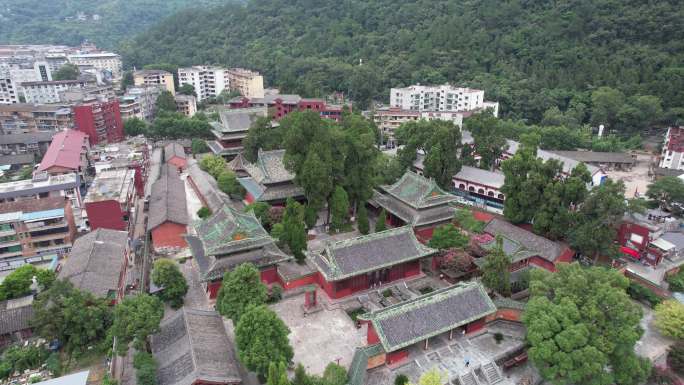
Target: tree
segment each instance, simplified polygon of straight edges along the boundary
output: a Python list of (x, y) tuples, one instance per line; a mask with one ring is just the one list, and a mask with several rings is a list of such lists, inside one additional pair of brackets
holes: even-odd
[(65, 63), (67, 64), (62, 65), (59, 69), (52, 74), (52, 78), (54, 81), (73, 80), (77, 80), (80, 74), (79, 68), (75, 65), (70, 63)]
[(122, 76), (121, 85), (121, 89), (124, 90), (134, 85), (134, 76), (132, 71), (125, 71)]
[(367, 210), (365, 206), (365, 202), (363, 202), (359, 207), (357, 211), (357, 226), (358, 230), (361, 234), (365, 235), (369, 233), (370, 229)]
[(62, 342), (65, 350), (69, 353), (86, 351), (90, 347), (95, 346), (103, 342), (112, 323), (112, 314), (108, 299), (95, 297), (90, 293), (78, 290), (68, 281), (56, 280), (49, 289), (39, 294), (34, 302), (34, 316), (32, 324), (39, 335), (48, 340), (56, 339)]
[(236, 324), (245, 313), (249, 307), (265, 304), (268, 297), (268, 291), (265, 285), (262, 283), (259, 271), (254, 265), (247, 263), (243, 263), (233, 270), (224, 274), (223, 281), (217, 297), (216, 308), (220, 314), (229, 318)]
[(177, 309), (183, 305), (183, 301), (188, 289), (188, 285), (178, 266), (174, 261), (167, 259), (159, 259), (154, 262), (151, 279), (154, 284), (163, 289), (159, 294), (160, 299), (169, 304), (172, 308)]
[(440, 372), (436, 367), (425, 372), (420, 376), (418, 384), (421, 385), (441, 385), (447, 382), (447, 378), (445, 374)]
[(409, 382), (409, 380), (407, 376), (403, 374), (400, 374), (396, 376), (394, 381), (394, 385), (407, 385)]
[(116, 338), (116, 352), (119, 356), (123, 356), (128, 352), (129, 344), (133, 343), (134, 348), (138, 350), (144, 350), (147, 341), (147, 337), (159, 331), (159, 326), (164, 313), (164, 309), (161, 302), (158, 298), (145, 294), (140, 294), (133, 297), (127, 297), (120, 303), (115, 306), (114, 311), (114, 320), (111, 330), (112, 336)]
[(293, 352), (287, 337), (290, 331), (282, 320), (271, 310), (264, 306), (251, 306), (240, 318), (235, 329), (237, 351), (241, 362), (249, 369), (262, 376), (266, 376), (270, 362), (281, 362), (288, 363), (292, 360)]
[(454, 221), (462, 228), (470, 232), (477, 233), (482, 233), (486, 224), (485, 222), (480, 221), (475, 218), (471, 210), (465, 208), (457, 209), (454, 215)]
[(207, 218), (212, 215), (212, 214), (211, 210), (207, 207), (201, 207), (197, 212), (197, 214), (200, 219), (204, 219)]
[(331, 168), (329, 163), (323, 162), (315, 150), (310, 150), (302, 166), (301, 172), (296, 175), (296, 183), (303, 188), (308, 204), (313, 210), (317, 211), (321, 209), (333, 190), (333, 186)]
[(283, 138), (283, 130), (278, 126), (274, 126), (270, 118), (266, 117), (259, 117), (251, 126), (243, 143), (243, 154), (247, 160), (254, 163), (257, 159), (258, 152), (260, 149), (266, 151), (280, 148)]
[(306, 372), (304, 367), (300, 362), (296, 367), (294, 373), (294, 377), (292, 383), (292, 385), (313, 385), (313, 382), (309, 375)]
[(684, 181), (677, 177), (666, 176), (657, 180), (648, 186), (646, 196), (659, 202), (661, 207), (665, 208), (670, 207), (673, 203), (682, 204), (684, 203)]
[(170, 91), (164, 90), (159, 95), (156, 101), (156, 108), (158, 112), (175, 112), (177, 109), (176, 103), (173, 95)]
[(193, 138), (191, 142), (191, 149), (193, 154), (199, 154), (209, 152), (210, 150), (205, 140), (197, 138)]
[(468, 244), (469, 240), (468, 236), (464, 235), (457, 227), (452, 224), (446, 224), (436, 228), (433, 233), (433, 235), (428, 245), (433, 248), (443, 250), (453, 248), (465, 248)]
[(282, 221), (279, 227), (280, 233), (277, 237), (279, 241), (285, 244), (293, 254), (295, 258), (298, 262), (303, 262), (305, 256), (304, 252), (307, 247), (307, 233), (304, 219), (304, 207), (292, 198), (288, 198)]
[(650, 366), (647, 360), (637, 357), (633, 347), (644, 331), (638, 326), (642, 315), (641, 308), (630, 300), (625, 291), (630, 281), (617, 271), (598, 267), (584, 268), (577, 263), (559, 265), (556, 274), (536, 269), (531, 272), (530, 292), (531, 296), (522, 317), (527, 330), (527, 340), (531, 347), (527, 352), (544, 379), (558, 385), (575, 384), (597, 385), (620, 384), (629, 385), (642, 383), (649, 376)]
[(131, 117), (124, 122), (124, 131), (127, 136), (133, 136), (144, 135), (147, 133), (148, 125), (145, 121), (136, 117)]
[(667, 363), (670, 368), (675, 371), (681, 374), (684, 374), (684, 341), (681, 340), (676, 342), (672, 345), (668, 351), (667, 359)]
[(193, 96), (197, 96), (193, 85), (186, 83), (184, 83), (178, 88), (177, 93), (179, 94)]
[(220, 190), (225, 193), (233, 197), (244, 198), (246, 191), (238, 181), (235, 173), (226, 169), (222, 171), (219, 175), (217, 179), (217, 184)]
[(342, 229), (347, 220), (349, 209), (349, 203), (348, 196), (346, 192), (341, 186), (337, 186), (332, 196), (330, 204), (332, 219), (331, 228), (338, 231)]
[(489, 288), (505, 296), (511, 295), (510, 273), (511, 259), (504, 251), (503, 246), (503, 239), (497, 235), (495, 248), (488, 253), (485, 258), (484, 264), (482, 268), (482, 282)]
[(136, 370), (136, 377), (138, 385), (157, 385), (157, 365), (156, 361), (152, 355), (144, 351), (139, 351), (134, 354), (133, 365)]
[(466, 129), (470, 131), (473, 137), (474, 145), (474, 151), (480, 156), (479, 167), (484, 169), (491, 170), (508, 146), (505, 136), (497, 118), (493, 116), (490, 112), (483, 112), (472, 116), (464, 121)]
[(220, 156), (214, 155), (205, 155), (200, 161), (200, 168), (204, 171), (208, 173), (216, 179), (225, 171), (227, 166), (224, 158)]
[(270, 211), (271, 207), (268, 203), (264, 202), (254, 202), (244, 207), (244, 212), (253, 212), (256, 217), (257, 217), (264, 228), (270, 228), (271, 224)]
[(386, 221), (387, 223), (387, 213), (385, 209), (383, 208), (380, 213), (377, 219), (375, 226), (375, 230), (376, 234), (378, 232), (385, 231), (387, 228)]
[(345, 368), (335, 363), (330, 362), (326, 367), (324, 371), (323, 378), (323, 383), (326, 385), (346, 385), (348, 380), (347, 371)]
[(655, 307), (655, 326), (665, 335), (677, 339), (684, 339), (684, 304), (676, 300), (666, 300)]
[(287, 377), (287, 369), (285, 364), (282, 361), (278, 363), (272, 362), (269, 364), (267, 380), (265, 385), (291, 385)]
[(600, 87), (591, 93), (592, 106), (591, 121), (593, 125), (597, 127), (602, 124), (611, 129), (615, 129), (618, 121), (618, 115), (625, 102), (625, 97), (623, 93), (618, 90), (608, 87)]
[(5, 278), (0, 284), (0, 301), (17, 298), (31, 294), (31, 287), (33, 283), (34, 276), (39, 287), (42, 291), (46, 289), (55, 281), (55, 273), (45, 269), (39, 269), (29, 263), (21, 266), (10, 273)]

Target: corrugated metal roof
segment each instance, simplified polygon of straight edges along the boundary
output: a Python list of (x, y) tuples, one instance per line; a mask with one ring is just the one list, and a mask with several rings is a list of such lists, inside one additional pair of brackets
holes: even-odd
[(25, 221), (31, 221), (36, 220), (53, 218), (60, 217), (64, 217), (64, 208), (56, 209), (49, 210), (39, 211), (28, 213), (22, 213), (21, 219)]
[(36, 383), (35, 385), (86, 385), (89, 374), (89, 370), (77, 373), (56, 378)]

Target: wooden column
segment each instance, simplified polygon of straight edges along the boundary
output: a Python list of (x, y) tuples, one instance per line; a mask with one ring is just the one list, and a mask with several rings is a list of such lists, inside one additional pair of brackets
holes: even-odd
[(424, 350), (427, 350), (429, 346), (429, 339), (428, 337), (425, 341), (424, 348)]

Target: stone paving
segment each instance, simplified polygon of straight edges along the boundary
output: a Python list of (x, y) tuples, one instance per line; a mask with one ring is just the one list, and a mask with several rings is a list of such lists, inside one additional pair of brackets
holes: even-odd
[(637, 354), (657, 364), (664, 363), (668, 348), (675, 342), (672, 339), (662, 335), (655, 326), (653, 320), (654, 314), (653, 310), (641, 304), (643, 311), (643, 316), (641, 320), (640, 325), (644, 331), (644, 333), (640, 340), (636, 342), (635, 350)]

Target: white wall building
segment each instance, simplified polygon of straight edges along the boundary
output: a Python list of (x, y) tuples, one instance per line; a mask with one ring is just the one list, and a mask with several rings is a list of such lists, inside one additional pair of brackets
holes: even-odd
[(431, 86), (415, 85), (403, 88), (392, 88), (390, 95), (390, 106), (408, 110), (443, 112), (459, 112), (481, 110), (488, 108), (492, 108), (495, 116), (498, 116), (498, 103), (484, 101), (484, 90), (479, 90), (461, 87), (455, 87), (448, 84), (443, 85)]
[(41, 104), (60, 103), (60, 93), (66, 91), (77, 89), (82, 89), (89, 85), (94, 85), (95, 81), (77, 80), (66, 80), (62, 81), (52, 81), (26, 82), (22, 83), (20, 87), (26, 103), (37, 104)]
[(669, 127), (666, 134), (660, 157), (659, 167), (662, 168), (684, 170), (684, 127), (680, 126), (681, 127)]
[(129, 87), (124, 95), (120, 97), (120, 110), (121, 116), (124, 120), (135, 117), (151, 122), (154, 118), (156, 113), (156, 102), (158, 97), (163, 90), (163, 86), (159, 85), (143, 85), (141, 86)]
[(87, 67), (91, 66), (101, 71), (106, 71), (110, 73), (113, 79), (119, 79), (122, 75), (122, 64), (120, 55), (109, 52), (102, 52), (98, 53), (83, 53), (71, 54), (67, 56), (69, 62), (78, 66), (83, 66)]
[(244, 96), (251, 98), (264, 98), (263, 77), (258, 73), (253, 71), (240, 68), (227, 68), (211, 66), (192, 66), (194, 67), (178, 68), (178, 74), (179, 86), (185, 84), (189, 84), (193, 86), (199, 102), (209, 98), (215, 97), (225, 90), (234, 90), (239, 92)]

